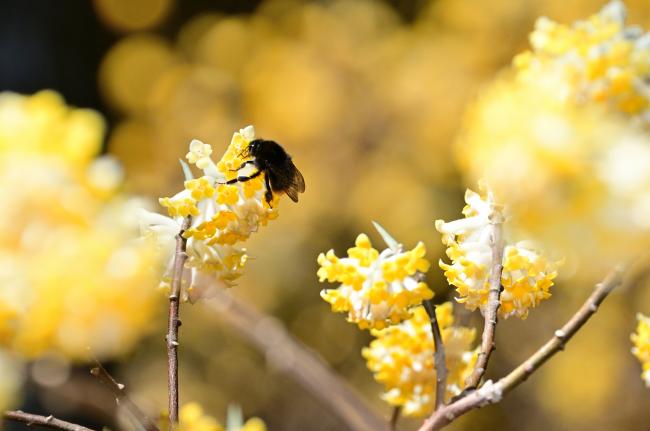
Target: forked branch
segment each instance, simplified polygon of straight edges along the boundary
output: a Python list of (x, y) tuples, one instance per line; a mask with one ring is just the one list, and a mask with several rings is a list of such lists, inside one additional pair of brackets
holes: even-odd
[(567, 322), (562, 328), (556, 330), (552, 338), (538, 350), (520, 365), (507, 375), (495, 383), (488, 381), (481, 387), (458, 400), (437, 410), (424, 422), (418, 431), (432, 431), (439, 430), (453, 421), (460, 416), (474, 409), (499, 402), (503, 396), (512, 390), (525, 380), (555, 354), (563, 349), (565, 345), (572, 337), (589, 319), (597, 311), (599, 306), (610, 292), (622, 282), (622, 269), (616, 268), (602, 282), (597, 284), (592, 294), (580, 308)]

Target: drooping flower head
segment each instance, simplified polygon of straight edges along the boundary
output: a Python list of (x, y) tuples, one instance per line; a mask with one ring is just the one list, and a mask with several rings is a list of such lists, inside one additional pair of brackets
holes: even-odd
[(622, 2), (613, 0), (595, 15), (566, 26), (541, 17), (530, 37), (531, 49), (516, 57), (511, 67), (482, 92), (476, 103), (468, 110), (457, 146), (458, 162), (469, 184), (484, 177), (508, 207), (513, 225), (547, 249), (553, 248), (566, 256), (575, 272), (567, 275), (587, 281), (602, 277), (601, 271), (615, 261), (633, 258), (650, 245), (650, 138), (650, 34), (625, 22), (626, 12)]
[(642, 366), (642, 377), (647, 387), (650, 387), (650, 318), (640, 313), (637, 316), (638, 324), (636, 330), (636, 332), (631, 335), (631, 339), (634, 345), (632, 349), (632, 352), (640, 362)]
[[(434, 406), (436, 387), (436, 374), (433, 355), (434, 347), (429, 316), (421, 305), (413, 309), (412, 317), (396, 325), (380, 330), (375, 330), (371, 332), (375, 338), (368, 347), (363, 349), (362, 354), (367, 361), (367, 366), (374, 374), (375, 380), (384, 385), (386, 391), (382, 396), (390, 405), (402, 407), (403, 413), (408, 416), (423, 416), (431, 412)], [(446, 365), (448, 372), (446, 396), (447, 400), (461, 392), (477, 358), (478, 350), (472, 348), (476, 333), (474, 329), (454, 326), (453, 307), (450, 301), (437, 307), (436, 314), (445, 348)]]
[[(490, 223), (503, 221), (502, 208), (495, 204), (493, 194), (482, 185), (480, 194), (468, 189), (465, 195), (466, 205), (463, 210), (465, 218), (445, 223), (442, 219), (436, 221), (436, 228), (442, 235), (442, 242), (448, 247), (446, 252), (451, 261), (451, 265), (440, 261), (440, 266), (444, 271), (448, 282), (455, 287), (458, 294), (457, 300), (471, 310), (480, 309), (483, 313), (488, 297), (490, 272), (493, 266)], [(499, 316), (506, 317), (513, 315), (526, 319), (529, 310), (551, 295), (549, 291), (557, 274), (556, 270), (558, 263), (550, 262), (526, 242), (519, 242), (512, 244), (506, 242), (503, 254), (501, 284), (503, 288), (500, 298)]]
[(331, 304), (333, 312), (348, 312), (348, 320), (355, 323), (362, 329), (374, 328), (380, 329), (410, 317), (409, 307), (421, 304), (423, 300), (433, 298), (433, 293), (421, 279), (419, 274), (426, 272), (430, 265), (424, 257), (426, 251), (424, 244), (420, 242), (411, 251), (404, 251), (388, 248), (380, 252), (373, 247), (367, 235), (360, 233), (355, 242), (355, 247), (348, 249), (348, 257), (338, 258), (333, 250), (320, 254), (317, 259), (319, 264), (318, 277), (321, 282), (341, 283), (337, 289), (324, 289), (321, 293), (322, 298)]
[(191, 226), (183, 233), (187, 241), (187, 266), (191, 269), (183, 283), (183, 296), (192, 300), (208, 294), (209, 287), (215, 283), (230, 287), (241, 274), (247, 259), (246, 249), (241, 246), (254, 232), (278, 216), (277, 207), (280, 198), (275, 194), (270, 206), (265, 200), (264, 173), (246, 182), (224, 183), (229, 180), (252, 173), (255, 168), (249, 166), (240, 170), (245, 160), (243, 155), (250, 142), (255, 139), (253, 126), (249, 126), (234, 134), (230, 144), (221, 160), (215, 164), (211, 157), (213, 147), (197, 140), (191, 141), (186, 159), (202, 171), (203, 177), (186, 179), (182, 191), (173, 196), (160, 199), (160, 204), (167, 209), (169, 217), (144, 211), (142, 215), (144, 231), (150, 233), (168, 254), (168, 266), (163, 278), (162, 287), (169, 287), (173, 261), (174, 237), (179, 231), (185, 217), (191, 216)]

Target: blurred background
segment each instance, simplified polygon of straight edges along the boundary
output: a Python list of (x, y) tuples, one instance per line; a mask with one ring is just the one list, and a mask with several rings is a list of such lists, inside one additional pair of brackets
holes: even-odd
[[(316, 255), (333, 247), (340, 256), (361, 231), (380, 244), (370, 222), (375, 219), (410, 248), (419, 240), (426, 244), (430, 261), (435, 264), (445, 253), (433, 220), (459, 218), (468, 176), (459, 170), (454, 148), (467, 108), (516, 54), (528, 48), (528, 35), (541, 15), (566, 24), (599, 11), (603, 1), (429, 0), (250, 1), (242, 0), (70, 0), (63, 2), (4, 0), (0, 4), (0, 90), (29, 94), (48, 88), (60, 93), (69, 105), (97, 110), (107, 121), (100, 152), (116, 156), (124, 168), (124, 190), (153, 200), (178, 192), (183, 177), (177, 161), (194, 137), (208, 143), (221, 155), (234, 131), (253, 123), (258, 136), (277, 140), (290, 152), (306, 180), (307, 190), (297, 205), (283, 198), (279, 219), (253, 237), (246, 247), (253, 258), (232, 294), (280, 319), (294, 335), (316, 351), (387, 418), (392, 410), (378, 398), (382, 388), (374, 382), (359, 352), (371, 337), (337, 315), (320, 299)], [(448, 429), (559, 430), (646, 430), (649, 393), (639, 378), (640, 366), (629, 352), (636, 311), (650, 312), (649, 290), (637, 286), (610, 296), (600, 312), (562, 353), (498, 405), (468, 414)], [(270, 430), (340, 430), (347, 429), (300, 386), (267, 365), (264, 356), (222, 320), (215, 310), (200, 304), (182, 308), (181, 401), (196, 400), (223, 422), (228, 403), (240, 403), (245, 415), (263, 417)], [(500, 323), (497, 349), (487, 376), (494, 378), (505, 373), (535, 350), (579, 306), (605, 268), (570, 267), (572, 275), (558, 281), (552, 296), (525, 321), (511, 319)], [(29, 367), (23, 406), (32, 411), (53, 412), (97, 427), (106, 422), (106, 412), (96, 405), (113, 403), (109, 394), (88, 405), (94, 383), (83, 365), (69, 369), (50, 358)], [(111, 362), (110, 367), (145, 408), (159, 412), (166, 404), (166, 359), (164, 353), (165, 295), (155, 306), (146, 337)], [(644, 0), (627, 1), (630, 22), (650, 28), (650, 3)], [(427, 276), (439, 303), (452, 296), (440, 270), (433, 267)], [(406, 419), (400, 423), (404, 430), (413, 429), (420, 421)], [(464, 322), (482, 326), (477, 315), (463, 315)], [(38, 378), (39, 373), (62, 375), (57, 379)], [(19, 424), (5, 424), (7, 429), (21, 429)]]

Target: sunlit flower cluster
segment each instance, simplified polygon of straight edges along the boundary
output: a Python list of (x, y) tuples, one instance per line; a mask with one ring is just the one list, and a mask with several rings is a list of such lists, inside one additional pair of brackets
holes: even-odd
[(650, 318), (639, 313), (637, 316), (638, 322), (636, 332), (632, 334), (631, 339), (634, 345), (632, 352), (642, 364), (642, 378), (647, 386), (650, 387)]
[(650, 122), (650, 83), (646, 80), (650, 74), (650, 34), (635, 26), (626, 26), (626, 18), (627, 12), (622, 1), (614, 0), (609, 3), (597, 14), (569, 26), (558, 23), (546, 18), (541, 18), (536, 22), (535, 29), (530, 36), (532, 50), (519, 55), (514, 62), (523, 79), (537, 81), (547, 74), (560, 73), (564, 89), (559, 95), (570, 98), (579, 103), (604, 102), (625, 113), (638, 117), (645, 122)]
[(162, 281), (162, 287), (168, 287), (171, 280), (175, 237), (179, 233), (184, 217), (191, 217), (191, 225), (183, 234), (187, 241), (187, 265), (191, 270), (185, 274), (183, 282), (183, 298), (193, 300), (209, 295), (209, 290), (216, 284), (232, 286), (237, 278), (241, 275), (248, 256), (241, 245), (254, 232), (278, 216), (277, 207), (280, 197), (274, 194), (270, 206), (265, 199), (264, 173), (250, 180), (225, 184), (230, 180), (255, 173), (255, 168), (250, 166), (242, 167), (246, 160), (243, 156), (248, 145), (255, 138), (253, 126), (249, 126), (235, 133), (230, 144), (221, 160), (215, 164), (211, 158), (212, 147), (197, 140), (191, 141), (186, 159), (202, 171), (203, 177), (186, 179), (182, 191), (172, 197), (160, 199), (160, 204), (167, 209), (169, 217), (142, 210), (141, 217), (144, 231), (155, 239), (166, 252), (168, 265)]
[(410, 317), (409, 307), (421, 304), (423, 300), (433, 298), (433, 293), (419, 276), (429, 269), (430, 264), (424, 257), (426, 251), (423, 243), (418, 243), (411, 251), (398, 251), (388, 248), (380, 252), (373, 247), (368, 237), (364, 234), (360, 234), (355, 241), (355, 247), (348, 249), (348, 257), (338, 259), (333, 250), (318, 255), (319, 270), (318, 275), (321, 282), (342, 283), (337, 289), (325, 289), (320, 293), (324, 300), (331, 304), (333, 312), (348, 312), (348, 320), (355, 323), (362, 329), (372, 328), (380, 329)]
[(0, 342), (5, 348), (30, 358), (53, 351), (72, 359), (87, 358), (89, 347), (99, 358), (125, 353), (150, 329), (157, 296), (148, 292), (155, 283), (155, 251), (145, 243), (137, 241), (137, 220), (134, 216), (136, 206), (143, 204), (118, 191), (123, 182), (120, 165), (111, 158), (95, 158), (101, 148), (103, 121), (95, 111), (69, 108), (57, 93), (44, 91), (28, 97), (11, 93), (0, 93), (0, 190), (3, 196), (3, 210), (0, 220)]
[[(436, 221), (436, 228), (442, 235), (442, 241), (447, 247), (447, 255), (451, 260), (451, 264), (439, 262), (449, 283), (456, 287), (458, 295), (457, 301), (464, 304), (470, 310), (480, 309), (483, 313), (488, 297), (490, 272), (493, 266), (491, 223), (503, 223), (502, 209), (495, 203), (493, 194), (484, 188), (480, 194), (468, 189), (465, 195), (466, 205), (463, 210), (465, 218), (445, 223), (442, 219)], [(550, 289), (557, 274), (557, 263), (549, 262), (544, 256), (524, 242), (510, 244), (506, 242), (504, 246), (501, 282), (503, 289), (500, 299), (499, 315), (505, 317), (515, 315), (521, 318), (526, 318), (530, 309), (537, 306), (540, 302), (550, 296)]]
[(565, 26), (541, 20), (532, 36), (533, 50), (517, 58), (513, 67), (482, 93), (478, 101), (467, 113), (464, 128), (457, 146), (460, 165), (469, 182), (485, 178), (507, 205), (513, 217), (513, 226), (527, 237), (544, 243), (545, 248), (557, 250), (568, 258), (567, 276), (592, 278), (602, 276), (599, 269), (636, 255), (650, 244), (650, 148), (647, 126), (650, 66), (650, 37), (636, 27), (626, 27), (622, 20), (626, 13), (621, 2), (613, 2), (588, 20)]
[(266, 425), (260, 418), (251, 418), (244, 423), (240, 417), (233, 417), (242, 415), (239, 411), (231, 412), (229, 410), (228, 425), (226, 429), (213, 417), (205, 413), (203, 408), (198, 402), (190, 402), (182, 406), (179, 412), (179, 423), (176, 429), (180, 431), (266, 431)]
[[(382, 396), (390, 405), (402, 407), (403, 413), (408, 416), (424, 416), (432, 411), (435, 400), (436, 374), (433, 355), (434, 347), (429, 316), (423, 306), (413, 309), (412, 317), (396, 325), (380, 330), (373, 330), (372, 334), (375, 338), (362, 353), (366, 359), (368, 368), (373, 372), (376, 380), (384, 385), (386, 391)], [(471, 372), (479, 350), (471, 348), (475, 338), (475, 330), (454, 325), (453, 309), (451, 301), (437, 307), (436, 314), (445, 347), (446, 363), (448, 374), (446, 396), (448, 400), (462, 391), (465, 380)]]

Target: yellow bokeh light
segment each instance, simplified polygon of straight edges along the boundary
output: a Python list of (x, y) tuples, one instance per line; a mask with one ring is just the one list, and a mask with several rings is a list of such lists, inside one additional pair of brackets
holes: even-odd
[(113, 106), (122, 111), (130, 114), (141, 113), (146, 110), (148, 98), (158, 79), (175, 61), (175, 56), (170, 46), (164, 39), (151, 35), (139, 35), (126, 38), (111, 48), (101, 64), (99, 77), (100, 85), (108, 100)]
[(108, 25), (118, 30), (125, 31), (130, 31), (141, 30), (153, 27), (163, 21), (168, 15), (174, 5), (174, 0), (95, 0), (94, 3), (96, 11), (100, 18)]

